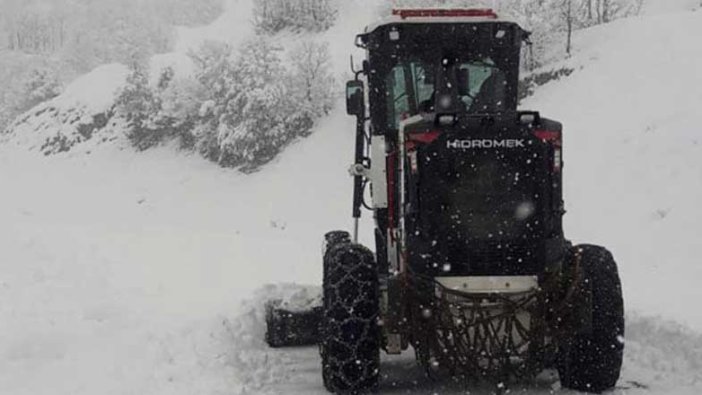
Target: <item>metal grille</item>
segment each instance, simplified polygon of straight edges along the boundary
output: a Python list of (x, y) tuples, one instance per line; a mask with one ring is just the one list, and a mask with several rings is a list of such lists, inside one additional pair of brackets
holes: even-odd
[(486, 294), (469, 294), (445, 288), (432, 279), (413, 277), (414, 296), (412, 316), (414, 332), (413, 343), (419, 361), (431, 376), (439, 377), (445, 373), (455, 378), (470, 380), (507, 381), (532, 377), (543, 369), (546, 333), (547, 329), (543, 318), (543, 293), (536, 290), (510, 295)]

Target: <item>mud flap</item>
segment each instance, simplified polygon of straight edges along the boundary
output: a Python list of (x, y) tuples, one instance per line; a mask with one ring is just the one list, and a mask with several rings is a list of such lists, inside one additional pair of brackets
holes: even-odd
[(322, 317), (322, 307), (317, 307), (304, 311), (294, 311), (285, 309), (281, 307), (283, 301), (277, 300), (267, 302), (265, 306), (266, 320), (266, 332), (265, 339), (269, 346), (275, 348), (303, 346), (309, 346), (316, 345), (319, 340), (319, 327)]

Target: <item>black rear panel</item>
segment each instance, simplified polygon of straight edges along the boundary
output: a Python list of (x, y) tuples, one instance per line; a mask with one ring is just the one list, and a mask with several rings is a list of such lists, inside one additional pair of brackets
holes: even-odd
[(433, 143), (418, 147), (416, 169), (409, 174), (410, 207), (408, 237), (410, 249), (410, 265), (417, 271), (434, 275), (508, 275), (535, 274), (543, 271), (544, 240), (547, 236), (545, 216), (550, 208), (548, 149), (544, 144), (528, 135), (504, 137), (494, 134), (467, 137), (463, 132), (445, 133)]

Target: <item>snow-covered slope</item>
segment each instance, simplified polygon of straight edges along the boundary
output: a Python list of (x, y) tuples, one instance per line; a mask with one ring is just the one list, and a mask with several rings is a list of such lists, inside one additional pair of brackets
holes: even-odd
[[(30, 110), (20, 116), (4, 130), (0, 130), (0, 141), (18, 146), (45, 155), (67, 153), (90, 153), (98, 146), (106, 142), (111, 145), (126, 145), (124, 119), (116, 115), (117, 96), (125, 86), (130, 72), (125, 65), (114, 64), (101, 66), (72, 82), (61, 95)], [(210, 25), (192, 28), (177, 27), (177, 41), (173, 52), (155, 55), (149, 59), (149, 75), (151, 84), (155, 86), (166, 68), (171, 68), (179, 82), (194, 78), (195, 66), (190, 55), (208, 41), (225, 43), (234, 50), (244, 41), (260, 38), (254, 30), (253, 4), (251, 0), (226, 0), (224, 13)], [(271, 38), (282, 51), (281, 57), (284, 62), (289, 60), (289, 51), (294, 51), (302, 40), (330, 43), (331, 73), (342, 81), (350, 73), (348, 57), (351, 52), (359, 58), (364, 54), (352, 45), (356, 33), (376, 16), (380, 0), (338, 1), (339, 17), (335, 26), (324, 32), (301, 32), (283, 31)], [(340, 93), (343, 87), (339, 81), (338, 85)], [(197, 82), (189, 81), (193, 86)]]
[[(122, 122), (114, 118), (115, 103), (119, 92), (126, 84), (129, 71), (126, 66), (118, 64), (101, 66), (71, 82), (61, 95), (32, 109), (19, 117), (4, 130), (0, 130), (0, 140), (45, 155), (74, 151), (81, 153), (90, 152), (98, 145), (106, 142), (112, 145), (126, 145)], [(165, 67), (171, 67), (179, 77), (191, 75), (194, 70), (194, 65), (188, 54), (197, 49), (208, 40), (225, 42), (235, 48), (240, 42), (253, 35), (252, 14), (252, 0), (226, 0), (224, 13), (210, 25), (193, 28), (177, 27), (177, 44), (172, 52), (153, 56), (150, 60), (150, 74), (152, 82), (157, 80)]]
[(119, 64), (102, 65), (89, 73), (80, 77), (71, 83), (60, 96), (40, 104), (18, 118), (4, 132), (0, 130), (0, 142), (14, 145), (20, 148), (40, 152), (45, 155), (68, 151), (74, 146), (89, 140), (111, 141), (124, 135), (115, 132), (108, 127), (117, 93), (124, 86), (128, 73), (127, 67)]
[(170, 53), (156, 55), (151, 59), (152, 79), (156, 79), (163, 68), (172, 67), (178, 76), (190, 76), (194, 70), (194, 64), (188, 55), (191, 51), (195, 51), (208, 41), (226, 42), (233, 47), (237, 47), (241, 42), (253, 35), (252, 0), (223, 0), (225, 7), (224, 13), (209, 25), (197, 27), (179, 27), (176, 32), (177, 38), (174, 50)]
[(702, 137), (699, 132), (699, 116), (702, 105), (702, 40), (702, 11), (622, 20), (584, 32), (575, 44), (582, 49), (577, 60), (585, 66), (569, 78), (546, 86), (523, 105), (564, 121), (565, 126), (566, 168), (567, 234), (576, 240), (603, 244), (612, 248), (620, 263), (629, 305), (647, 312), (678, 318), (702, 330), (702, 310), (691, 307), (702, 294), (697, 284), (702, 272), (697, 253), (702, 233), (702, 212), (699, 208), (702, 197)]
[(96, 147), (91, 155), (40, 158), (12, 147), (2, 147), (0, 158), (0, 288), (0, 393), (25, 394), (150, 394), (237, 393), (236, 369), (228, 356), (245, 345), (235, 344), (230, 333), (240, 302), (262, 284), (286, 282), (316, 283), (320, 281), (318, 258), (321, 246), (320, 236), (325, 230), (348, 225), (350, 181), (345, 174), (353, 141), (353, 123), (340, 113), (324, 122), (312, 137), (292, 147), (265, 171), (249, 176), (218, 168), (196, 157), (176, 154), (169, 146), (139, 154), (107, 145)]
[[(95, 146), (89, 154), (39, 158), (15, 146), (0, 146), (0, 395), (87, 394), (227, 394), (250, 393), (323, 394), (316, 349), (266, 350), (262, 340), (261, 302), (269, 296), (289, 295), (296, 287), (260, 287), (268, 283), (319, 283), (321, 275), (319, 255), (323, 232), (349, 226), (351, 184), (345, 170), (352, 157), (353, 120), (345, 116), (340, 102), (333, 114), (322, 122), (311, 137), (295, 144), (262, 171), (247, 177), (165, 147), (138, 154), (112, 145)], [(584, 66), (570, 77), (542, 88), (525, 106), (538, 109), (566, 124), (568, 233), (573, 239), (610, 245), (621, 264), (630, 315), (623, 386), (631, 388), (614, 393), (641, 394), (697, 394), (702, 392), (702, 341), (699, 334), (664, 320), (639, 316), (652, 314), (683, 322), (700, 332), (702, 324), (696, 304), (702, 293), (694, 282), (701, 274), (694, 251), (702, 228), (696, 203), (702, 200), (700, 147), (694, 121), (702, 100), (699, 88), (702, 59), (698, 37), (702, 36), (702, 12), (645, 17), (611, 24), (578, 35), (576, 45), (581, 49), (573, 61)], [(432, 388), (407, 356), (386, 361), (382, 393), (465, 393), (465, 388)], [(349, 19), (328, 33), (338, 57), (350, 51), (352, 36), (373, 12), (352, 13), (360, 3), (344, 2)], [(551, 394), (555, 379), (546, 377), (538, 388), (525, 389), (525, 393)], [(347, 67), (347, 56), (339, 61), (339, 71)], [(487, 392), (482, 388), (467, 388), (473, 393)]]
[(642, 12), (647, 15), (653, 15), (673, 13), (677, 13), (681, 11), (690, 11), (701, 8), (702, 4), (699, 0), (647, 0), (643, 3)]
[(197, 49), (203, 43), (208, 40), (218, 40), (228, 42), (234, 46), (244, 38), (251, 34), (252, 26), (252, 12), (253, 0), (225, 0), (225, 12), (211, 24), (203, 27), (187, 28), (180, 28), (178, 34), (178, 38), (175, 52), (185, 54), (189, 51)]

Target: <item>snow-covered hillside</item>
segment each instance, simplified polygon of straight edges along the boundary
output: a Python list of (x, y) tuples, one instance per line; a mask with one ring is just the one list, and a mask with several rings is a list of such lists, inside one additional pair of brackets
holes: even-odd
[(702, 310), (690, 307), (701, 296), (697, 281), (702, 275), (696, 252), (700, 241), (702, 213), (699, 209), (702, 192), (702, 137), (699, 132), (699, 116), (702, 103), (702, 40), (702, 11), (623, 20), (583, 32), (576, 45), (583, 49), (575, 60), (585, 66), (569, 78), (546, 86), (524, 104), (564, 121), (567, 177), (566, 200), (569, 213), (566, 217), (566, 233), (576, 241), (586, 241), (608, 245), (620, 262), (626, 292), (630, 305), (648, 313), (674, 317), (702, 330)]
[(99, 67), (91, 72), (73, 81), (59, 97), (40, 104), (15, 120), (8, 128), (7, 134), (0, 134), (0, 142), (46, 155), (68, 151), (74, 146), (87, 142), (107, 142), (111, 143), (115, 140), (123, 140), (124, 136), (109, 125), (117, 92), (124, 86), (128, 73), (127, 68), (119, 63)]
[[(181, 139), (183, 145), (224, 166), (233, 166), (253, 170), (266, 163), (293, 140), (308, 135), (312, 125), (329, 112), (335, 98), (342, 90), (342, 82), (350, 72), (348, 60), (354, 33), (377, 13), (378, 0), (359, 2), (340, 2), (328, 12), (338, 9), (339, 19), (321, 27), (289, 28), (272, 31), (261, 30), (261, 19), (253, 16), (254, 4), (249, 0), (227, 0), (225, 12), (210, 25), (197, 27), (180, 27), (176, 29), (177, 42), (173, 52), (156, 55), (145, 61), (130, 61), (129, 67), (117, 64), (103, 65), (71, 82), (63, 93), (25, 112), (0, 132), (0, 141), (46, 155), (92, 152), (100, 144), (121, 145), (129, 143), (142, 150), (168, 140)], [(301, 9), (295, 12), (306, 14), (308, 10)]]
[[(345, 170), (351, 161), (354, 125), (339, 102), (335, 111), (320, 123), (311, 137), (296, 143), (259, 173), (245, 176), (167, 147), (136, 153), (119, 145), (95, 145), (87, 152), (49, 157), (37, 156), (18, 144), (0, 146), (0, 394), (26, 395), (85, 394), (227, 394), (254, 393), (323, 394), (316, 349), (267, 350), (262, 341), (261, 303), (266, 297), (293, 292), (294, 286), (260, 288), (275, 283), (319, 284), (321, 276), (319, 257), (322, 234), (329, 229), (349, 227), (351, 182)], [(524, 105), (563, 121), (566, 128), (568, 235), (576, 241), (600, 242), (612, 248), (621, 265), (629, 315), (626, 358), (621, 394), (697, 394), (702, 392), (702, 321), (696, 302), (702, 295), (695, 281), (702, 276), (695, 254), (701, 232), (702, 150), (695, 121), (701, 107), (702, 11), (654, 15), (621, 21), (583, 32), (576, 39), (577, 54), (569, 61), (582, 67), (568, 78), (543, 87)], [(386, 362), (381, 393), (482, 393), (484, 388), (432, 388), (408, 356)], [(353, 36), (372, 16), (374, 11), (359, 1), (343, 3), (345, 17), (325, 36), (332, 41), (339, 74), (346, 69)], [(525, 393), (545, 394), (559, 391), (553, 377), (545, 377), (537, 387), (525, 389)]]

